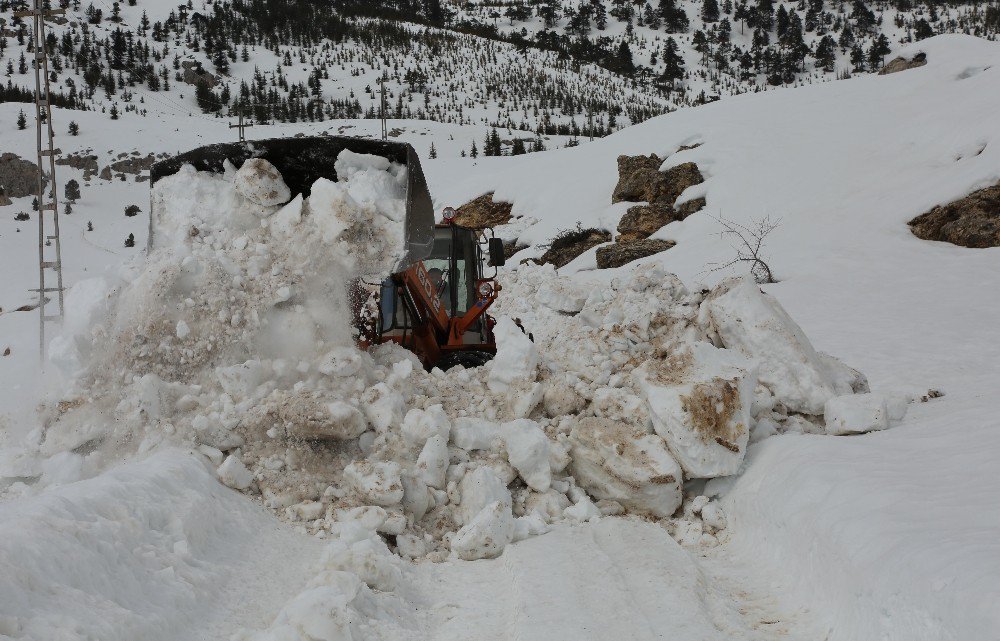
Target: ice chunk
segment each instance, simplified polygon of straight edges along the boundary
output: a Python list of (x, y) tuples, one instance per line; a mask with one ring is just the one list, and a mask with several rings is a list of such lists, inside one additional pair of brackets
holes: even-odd
[(762, 292), (756, 284), (748, 279), (737, 278), (724, 281), (710, 293), (701, 306), (699, 319), (712, 331), (717, 334), (723, 346), (740, 352), (759, 363), (759, 378), (789, 410), (814, 415), (822, 415), (825, 402), (835, 396), (848, 394), (853, 391), (842, 376), (832, 377), (829, 365), (813, 347), (804, 333), (774, 298)]
[(529, 419), (520, 419), (500, 425), (501, 436), (506, 447), (510, 463), (529, 487), (540, 492), (548, 491), (551, 481), (551, 469), (549, 463), (549, 440), (537, 423)]
[(404, 491), (401, 479), (401, 469), (398, 463), (365, 460), (353, 462), (344, 468), (344, 477), (350, 487), (354, 490), (366, 501), (378, 506), (389, 507), (399, 504), (404, 495)]
[(538, 357), (536, 346), (521, 329), (510, 318), (500, 317), (497, 322), (494, 332), (497, 346), (497, 354), (490, 366), (488, 386), (492, 392), (505, 392), (514, 381), (529, 382), (535, 380)]
[(689, 477), (703, 478), (734, 474), (738, 471), (746, 451), (751, 423), (750, 410), (757, 378), (752, 363), (735, 351), (718, 349), (708, 343), (698, 342), (687, 351), (677, 353), (661, 361), (649, 361), (634, 372), (650, 409), (654, 430), (665, 439), (667, 446)]
[(481, 466), (465, 474), (459, 485), (461, 500), (457, 515), (463, 523), (469, 523), (485, 506), (498, 501), (508, 506), (512, 505), (511, 493), (502, 480), (493, 469), (487, 466)]
[(574, 427), (570, 437), (572, 458), (570, 470), (577, 482), (595, 498), (615, 501), (633, 511), (659, 517), (669, 517), (682, 502), (682, 470), (669, 452), (663, 438), (654, 434), (646, 434), (624, 424), (600, 418), (583, 418)]
[(262, 158), (251, 158), (246, 160), (236, 173), (234, 181), (235, 187), (240, 194), (252, 202), (267, 207), (278, 205), (288, 202), (291, 194), (279, 171), (269, 162)]
[(573, 505), (564, 509), (564, 516), (571, 520), (579, 522), (585, 522), (598, 519), (603, 515), (597, 506), (587, 497), (583, 496)]
[(514, 519), (510, 506), (500, 501), (495, 501), (482, 509), (473, 519), (459, 530), (451, 541), (451, 549), (462, 560), (473, 560), (498, 557), (508, 543), (512, 541), (514, 533)]
[(234, 455), (229, 455), (217, 469), (217, 475), (220, 481), (225, 485), (234, 489), (241, 490), (247, 489), (253, 483), (253, 476), (240, 459)]
[(835, 397), (826, 402), (824, 412), (827, 433), (836, 435), (853, 434), (885, 429), (889, 426), (889, 415), (886, 397), (880, 394), (874, 394), (870, 393)]
[(379, 383), (367, 389), (363, 397), (364, 405), (364, 411), (369, 421), (377, 432), (384, 433), (392, 427), (399, 426), (402, 421), (405, 409), (405, 403), (403, 397), (384, 383)]

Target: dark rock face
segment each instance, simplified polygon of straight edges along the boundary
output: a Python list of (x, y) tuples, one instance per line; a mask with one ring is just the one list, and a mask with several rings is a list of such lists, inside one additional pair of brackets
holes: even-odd
[(181, 63), (182, 69), (182, 76), (183, 82), (192, 85), (196, 85), (200, 84), (210, 88), (215, 87), (218, 82), (217, 78), (211, 73), (202, 68), (201, 63), (192, 61), (185, 61)]
[(151, 169), (152, 165), (157, 161), (157, 157), (151, 153), (146, 156), (131, 157), (112, 163), (111, 166), (112, 171), (121, 173), (132, 174), (138, 174), (142, 172)]
[[(0, 187), (8, 198), (18, 198), (37, 194), (38, 190), (37, 180), (39, 171), (37, 165), (12, 153), (2, 153), (0, 157)], [(43, 175), (42, 179), (43, 189), (47, 185), (48, 179)]]
[(81, 154), (72, 154), (65, 156), (59, 158), (55, 161), (56, 165), (65, 166), (84, 171), (84, 180), (90, 180), (92, 176), (98, 172), (99, 168), (96, 155)]
[(493, 199), (493, 191), (473, 199), (459, 207), (455, 220), (458, 225), (478, 229), (497, 226), (508, 223), (512, 217), (512, 204), (501, 201), (496, 203)]
[(553, 264), (557, 268), (561, 268), (591, 248), (611, 241), (611, 233), (605, 230), (593, 229), (575, 229), (561, 234), (555, 238), (549, 248), (537, 261), (541, 264)]
[(675, 202), (681, 193), (689, 187), (703, 182), (704, 178), (694, 162), (682, 163), (663, 172), (658, 171), (662, 161), (653, 153), (649, 156), (620, 156), (618, 160), (619, 180), (612, 196), (612, 202), (631, 201), (644, 201), (649, 204), (631, 207), (619, 222), (618, 229), (620, 243), (646, 238), (668, 223), (683, 219), (705, 206), (705, 198), (699, 198), (675, 207)]
[(943, 241), (970, 248), (983, 248), (1000, 246), (1000, 184), (971, 193), (973, 194), (943, 206), (939, 206), (913, 219), (908, 223), (913, 233), (921, 239)]
[(927, 58), (925, 53), (919, 53), (909, 60), (899, 57), (892, 60), (883, 67), (878, 73), (878, 75), (885, 75), (924, 66), (927, 62)]
[(618, 224), (617, 230), (619, 234), (617, 241), (622, 242), (627, 242), (648, 237), (665, 225), (671, 222), (683, 219), (670, 205), (660, 204), (652, 204), (650, 205), (639, 205), (629, 208)]
[(668, 250), (676, 244), (675, 241), (645, 238), (628, 242), (617, 242), (607, 246), (599, 248), (596, 255), (598, 268), (605, 269), (619, 267), (634, 261)]

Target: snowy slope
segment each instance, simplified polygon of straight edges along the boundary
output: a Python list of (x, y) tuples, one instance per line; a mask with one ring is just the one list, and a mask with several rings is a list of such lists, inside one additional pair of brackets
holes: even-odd
[[(908, 50), (928, 53), (928, 66), (902, 73), (734, 99), (661, 117), (579, 150), (562, 150), (513, 162), (501, 159), (442, 192), (458, 200), (488, 191), (514, 203), (514, 212), (539, 221), (521, 232), (523, 222), (511, 231), (534, 245), (579, 221), (613, 230), (627, 204), (610, 205), (617, 154), (669, 154), (665, 166), (695, 160), (707, 178), (682, 198), (706, 195), (707, 209), (656, 233), (679, 244), (654, 259), (689, 282), (715, 283), (726, 274), (711, 271), (710, 264), (729, 261), (733, 254), (712, 215), (747, 223), (766, 214), (782, 219), (766, 248), (780, 283), (768, 286), (820, 349), (833, 352), (868, 375), (874, 388), (918, 395), (933, 387), (947, 392), (943, 399), (912, 406), (906, 423), (890, 432), (844, 440), (805, 436), (782, 436), (763, 442), (726, 500), (736, 519), (734, 551), (780, 573), (791, 601), (808, 604), (826, 620), (830, 639), (911, 638), (940, 639), (995, 638), (999, 625), (993, 607), (1000, 585), (994, 562), (1000, 555), (995, 503), (1000, 451), (996, 364), (1000, 358), (1000, 311), (993, 302), (1000, 287), (1000, 249), (973, 250), (915, 239), (905, 224), (913, 216), (1000, 180), (1000, 130), (994, 118), (1000, 47), (976, 39), (956, 36), (934, 38)], [(594, 272), (592, 251), (565, 268), (587, 280), (627, 276), (629, 268)], [(700, 147), (670, 156), (679, 146), (696, 142)], [(532, 312), (512, 305), (530, 327)]]

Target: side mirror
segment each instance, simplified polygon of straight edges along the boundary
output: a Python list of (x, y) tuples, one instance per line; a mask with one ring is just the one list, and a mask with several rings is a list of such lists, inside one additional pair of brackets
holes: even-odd
[(504, 266), (506, 261), (505, 256), (503, 240), (499, 238), (494, 237), (489, 239), (489, 266), (494, 267), (499, 267)]

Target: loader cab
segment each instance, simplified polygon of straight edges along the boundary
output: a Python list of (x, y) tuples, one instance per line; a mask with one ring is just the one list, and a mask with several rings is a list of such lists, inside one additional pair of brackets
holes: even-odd
[[(438, 295), (449, 317), (454, 318), (464, 315), (476, 302), (476, 286), (482, 277), (484, 257), (477, 230), (450, 224), (440, 224), (435, 226), (434, 244), (430, 254), (423, 262), (424, 267), (438, 291)], [(391, 277), (382, 282), (380, 301), (380, 311), (383, 333), (397, 329), (402, 330), (411, 329), (405, 306), (400, 298), (397, 280)], [(478, 323), (471, 329), (479, 330)]]

